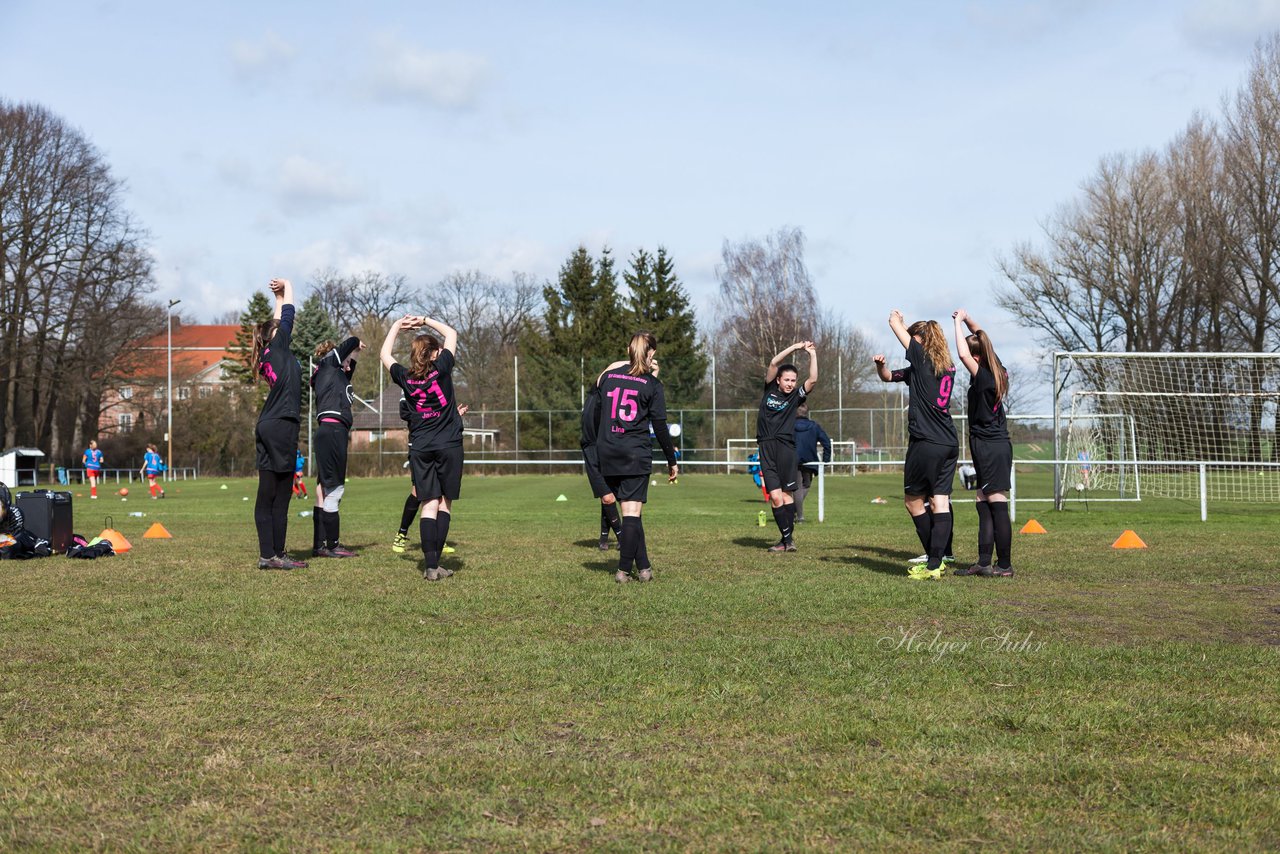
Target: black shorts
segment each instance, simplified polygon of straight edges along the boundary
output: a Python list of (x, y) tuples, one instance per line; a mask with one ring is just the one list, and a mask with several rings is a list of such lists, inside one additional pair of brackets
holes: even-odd
[(600, 498), (612, 493), (599, 467), (598, 456), (595, 446), (582, 448), (586, 475), (594, 496)]
[(958, 446), (938, 444), (919, 439), (911, 438), (907, 452), (904, 469), (904, 493), (909, 495), (928, 496), (951, 496), (959, 451)]
[(255, 428), (256, 468), (261, 471), (294, 474), (296, 467), (296, 459), (300, 426), (298, 421), (290, 419), (266, 419), (258, 422)]
[(987, 495), (1011, 490), (1011, 473), (1013, 457), (1011, 441), (1007, 440), (988, 441), (971, 438), (971, 450), (974, 467), (977, 472), (977, 488)]
[(318, 470), (317, 480), (322, 488), (327, 492), (345, 484), (347, 472), (349, 430), (342, 423), (322, 422), (318, 425), (314, 438), (313, 450)]
[(421, 502), (433, 500), (443, 497), (453, 501), (459, 499), (463, 462), (463, 449), (460, 445), (442, 449), (430, 450), (421, 450), (411, 449), (409, 454), (410, 466), (417, 498)]
[(766, 440), (758, 442), (760, 467), (766, 489), (770, 492), (780, 489), (786, 492), (793, 492), (798, 488), (800, 479), (797, 452), (795, 447), (776, 440)]
[(637, 501), (643, 503), (647, 502), (647, 493), (651, 478), (650, 474), (631, 474), (627, 475), (614, 475), (605, 477), (607, 486), (616, 496), (619, 501)]

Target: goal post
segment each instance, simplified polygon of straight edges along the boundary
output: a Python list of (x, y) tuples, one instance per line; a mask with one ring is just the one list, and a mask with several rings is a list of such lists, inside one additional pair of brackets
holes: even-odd
[(1191, 499), (1203, 496), (1222, 501), (1280, 501), (1280, 454), (1276, 446), (1277, 411), (1280, 406), (1280, 353), (1123, 353), (1059, 351), (1053, 355), (1054, 504), (1059, 510), (1071, 488), (1114, 491), (1131, 501), (1146, 495)]

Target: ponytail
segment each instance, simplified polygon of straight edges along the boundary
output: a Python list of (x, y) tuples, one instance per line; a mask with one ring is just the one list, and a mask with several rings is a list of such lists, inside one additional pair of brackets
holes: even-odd
[(919, 336), (926, 355), (932, 365), (934, 376), (940, 376), (955, 369), (951, 358), (947, 342), (940, 325), (936, 321), (929, 320), (914, 322), (906, 331), (913, 337)]
[(431, 334), (422, 334), (414, 338), (411, 347), (411, 355), (408, 373), (412, 378), (422, 380), (434, 369), (435, 356), (442, 349), (443, 345), (440, 339)]
[(272, 318), (257, 324), (254, 328), (253, 341), (249, 365), (255, 383), (261, 380), (261, 362), (280, 324), (280, 320)]
[(966, 342), (972, 355), (987, 366), (993, 375), (997, 393), (997, 401), (1003, 401), (1008, 391), (1008, 374), (997, 354), (985, 330), (980, 329), (976, 332), (966, 337)]
[(649, 374), (652, 370), (652, 359), (657, 347), (656, 338), (652, 332), (644, 331), (638, 331), (633, 336), (628, 347), (628, 357), (630, 364), (629, 373), (633, 376), (640, 376)]

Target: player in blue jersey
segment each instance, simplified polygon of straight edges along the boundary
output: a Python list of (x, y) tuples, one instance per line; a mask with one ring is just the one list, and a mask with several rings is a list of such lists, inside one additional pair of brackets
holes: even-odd
[(102, 475), (103, 453), (98, 447), (96, 440), (90, 440), (88, 447), (84, 452), (82, 459), (86, 475), (90, 483), (91, 491), (90, 499), (97, 499), (97, 484)]
[(153, 500), (164, 497), (164, 490), (159, 486), (158, 479), (164, 470), (164, 465), (161, 457), (158, 453), (156, 444), (148, 444), (140, 472), (148, 481), (150, 494)]

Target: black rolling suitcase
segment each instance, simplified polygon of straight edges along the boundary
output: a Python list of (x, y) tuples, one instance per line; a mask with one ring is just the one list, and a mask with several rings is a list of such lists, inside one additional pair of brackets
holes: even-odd
[(72, 497), (71, 492), (58, 492), (47, 490), (39, 490), (30, 492), (19, 492), (16, 497), (17, 507), (24, 516), (24, 528), (39, 537), (48, 540), (54, 553), (64, 553), (72, 543), (73, 530)]

